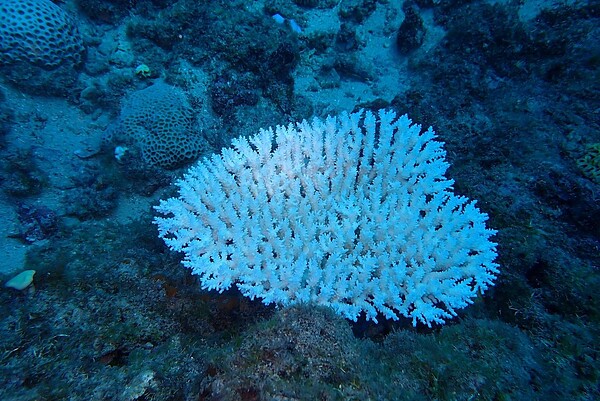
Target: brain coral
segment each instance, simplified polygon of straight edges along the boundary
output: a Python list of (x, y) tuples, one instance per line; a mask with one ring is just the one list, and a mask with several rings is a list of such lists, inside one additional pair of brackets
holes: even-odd
[(486, 216), (469, 200), (452, 192), (453, 181), (446, 178), (445, 152), (432, 129), (422, 130), (405, 116), (398, 117), (392, 112), (381, 110), (376, 114), (360, 112), (260, 131), (255, 137), (234, 139), (232, 147), (198, 163), (178, 183), (180, 197), (163, 200), (157, 209), (163, 216), (155, 218), (160, 235), (172, 249), (184, 252), (184, 264), (199, 276), (203, 288), (222, 291), (235, 284), (244, 295), (280, 305), (312, 303), (328, 306), (347, 318), (355, 320), (363, 311), (368, 319), (376, 320), (378, 314), (396, 320), (402, 315), (427, 324), (442, 323), (492, 285), (498, 272), (495, 244), (489, 239), (496, 231), (486, 228)]
[(203, 136), (197, 130), (195, 117), (187, 97), (184, 92), (161, 81), (157, 81), (154, 85), (142, 90), (135, 92), (122, 105), (116, 141), (122, 141), (139, 149), (144, 160), (149, 165), (172, 168), (183, 162), (197, 158), (205, 143)]
[(0, 5), (0, 64), (9, 64), (23, 61), (46, 68), (53, 68), (64, 63), (71, 63), (76, 65), (81, 62), (84, 46), (76, 26), (71, 18), (60, 7), (48, 0), (1, 0)]

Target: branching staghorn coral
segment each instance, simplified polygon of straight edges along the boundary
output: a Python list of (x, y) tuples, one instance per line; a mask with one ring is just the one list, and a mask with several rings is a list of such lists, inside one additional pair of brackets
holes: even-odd
[(368, 320), (377, 321), (378, 312), (390, 320), (405, 316), (426, 324), (443, 323), (492, 284), (498, 271), (495, 246), (489, 239), (496, 231), (486, 228), (487, 215), (479, 211), (474, 202), (452, 193), (452, 181), (444, 176), (448, 166), (442, 146), (431, 128), (424, 131), (405, 116), (397, 118), (394, 112), (381, 110), (376, 114), (364, 111), (289, 125), (260, 131), (257, 136), (233, 140), (233, 147), (198, 163), (178, 183), (180, 197), (163, 200), (156, 209), (162, 216), (155, 219), (160, 235), (171, 249), (184, 252), (184, 264), (199, 276), (203, 288), (223, 291), (235, 284), (244, 295), (280, 305), (312, 303), (328, 306), (353, 321), (364, 311)]

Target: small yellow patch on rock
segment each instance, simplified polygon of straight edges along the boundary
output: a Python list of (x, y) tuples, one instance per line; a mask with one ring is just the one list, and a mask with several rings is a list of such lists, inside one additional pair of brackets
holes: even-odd
[(33, 282), (33, 278), (36, 272), (35, 270), (25, 270), (11, 279), (5, 283), (5, 287), (12, 288), (19, 290), (22, 290), (26, 288)]

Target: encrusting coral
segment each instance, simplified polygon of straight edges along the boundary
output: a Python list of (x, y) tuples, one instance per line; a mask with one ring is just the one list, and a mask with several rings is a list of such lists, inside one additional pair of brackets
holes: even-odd
[(587, 146), (585, 154), (576, 160), (577, 164), (583, 173), (590, 179), (596, 183), (600, 184), (600, 143), (595, 143)]

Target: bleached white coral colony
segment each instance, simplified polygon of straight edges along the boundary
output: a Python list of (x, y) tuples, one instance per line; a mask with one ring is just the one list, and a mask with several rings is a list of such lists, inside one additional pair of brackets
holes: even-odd
[(261, 131), (255, 137), (234, 139), (232, 147), (199, 162), (178, 183), (180, 197), (163, 200), (156, 209), (164, 216), (155, 219), (160, 235), (171, 249), (184, 252), (184, 264), (199, 276), (203, 288), (222, 291), (235, 284), (243, 294), (251, 298), (261, 298), (265, 304), (315, 303), (328, 306), (353, 321), (363, 312), (374, 322), (379, 312), (387, 318), (396, 319), (402, 315), (427, 324), (444, 322), (490, 286), (498, 273), (495, 244), (489, 240), (495, 231), (486, 227), (487, 216), (475, 206), (475, 202), (452, 193), (452, 181), (444, 176), (448, 166), (442, 146), (431, 128), (423, 131), (406, 116), (397, 118), (394, 112), (381, 110), (376, 114), (364, 111), (294, 124)]

